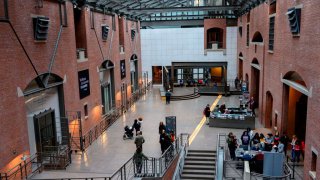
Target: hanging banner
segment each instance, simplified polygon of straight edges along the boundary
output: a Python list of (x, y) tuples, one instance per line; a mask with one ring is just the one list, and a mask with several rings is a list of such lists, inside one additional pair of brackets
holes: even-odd
[(120, 63), (120, 67), (121, 79), (125, 78), (126, 76), (126, 71), (125, 60), (121, 60)]
[(90, 87), (89, 74), (89, 70), (87, 69), (88, 70), (79, 71), (78, 73), (78, 77), (79, 89), (80, 99), (82, 99), (87, 96), (90, 95)]

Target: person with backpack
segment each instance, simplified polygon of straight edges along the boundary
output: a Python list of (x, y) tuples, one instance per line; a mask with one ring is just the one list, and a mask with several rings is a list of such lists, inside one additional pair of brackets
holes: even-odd
[(135, 130), (136, 131), (136, 136), (139, 134), (137, 132), (140, 131), (141, 127), (140, 121), (139, 123), (137, 119), (135, 119), (134, 122), (133, 126), (132, 126)]
[(211, 111), (210, 110), (210, 106), (208, 103), (207, 105), (203, 111), (203, 114), (206, 118), (206, 124), (209, 125), (209, 119)]

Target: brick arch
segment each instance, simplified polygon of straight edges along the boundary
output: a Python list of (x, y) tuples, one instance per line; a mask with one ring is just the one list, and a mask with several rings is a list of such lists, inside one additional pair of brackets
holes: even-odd
[(283, 79), (284, 79), (288, 80), (293, 81), (302, 85), (307, 88), (307, 86), (305, 82), (301, 76), (300, 75), (300, 74), (295, 71), (290, 71), (286, 73), (283, 77)]
[(259, 66), (259, 62), (257, 58), (254, 58), (251, 63), (254, 64), (258, 64)]
[(63, 78), (53, 73), (44, 73), (39, 75), (30, 82), (29, 83), (26, 87), (25, 87), (23, 91), (26, 92), (40, 91), (40, 90), (55, 86), (60, 85), (63, 83)]
[(253, 36), (252, 41), (252, 42), (257, 43), (263, 43), (263, 38), (260, 32), (258, 31), (256, 31)]

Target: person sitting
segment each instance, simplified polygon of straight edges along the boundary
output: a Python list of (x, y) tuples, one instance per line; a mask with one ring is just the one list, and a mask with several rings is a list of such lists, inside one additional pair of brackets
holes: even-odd
[(225, 113), (226, 106), (224, 102), (220, 107), (219, 109), (221, 113)]
[(180, 78), (179, 83), (180, 87), (183, 87), (184, 85), (182, 78), (181, 80)]

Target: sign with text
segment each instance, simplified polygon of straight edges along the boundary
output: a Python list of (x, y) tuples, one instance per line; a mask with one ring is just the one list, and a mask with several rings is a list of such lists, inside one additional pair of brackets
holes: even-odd
[(80, 99), (81, 99), (89, 95), (90, 95), (90, 87), (89, 74), (89, 70), (87, 69), (88, 70), (79, 71), (78, 73), (78, 77), (79, 89)]
[(121, 60), (120, 63), (120, 67), (121, 79), (125, 78), (126, 76), (126, 71), (125, 60)]
[(173, 131), (176, 138), (176, 116), (168, 116), (164, 118), (166, 118), (166, 127), (167, 133), (171, 133), (171, 131)]

